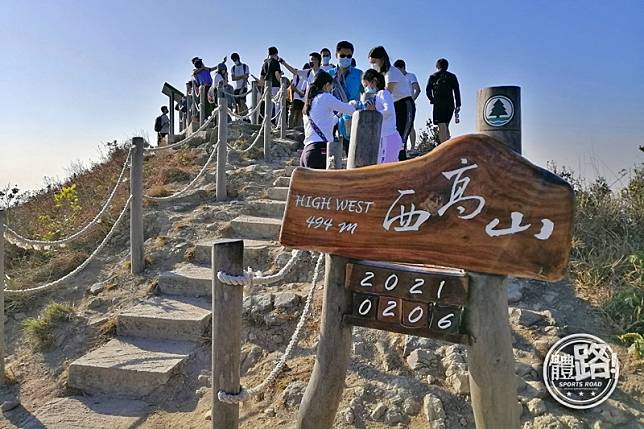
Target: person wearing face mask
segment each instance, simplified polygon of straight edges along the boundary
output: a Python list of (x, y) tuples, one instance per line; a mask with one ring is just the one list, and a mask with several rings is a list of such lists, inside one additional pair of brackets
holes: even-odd
[[(270, 88), (273, 98), (280, 91), (282, 75), (283, 75), (280, 65), (278, 53), (278, 49), (274, 46), (268, 48), (268, 57), (264, 62), (261, 70), (260, 79)], [(280, 103), (273, 103), (273, 109), (272, 116), (276, 116), (279, 112), (280, 108)]]
[[(248, 90), (248, 83), (250, 72), (248, 65), (241, 62), (240, 57), (238, 53), (233, 53), (230, 58), (234, 63), (231, 70), (231, 78), (234, 85), (233, 93), (236, 95), (245, 94)], [(248, 110), (245, 97), (235, 97), (235, 110), (238, 115), (245, 115)]]
[[(368, 56), (372, 68), (383, 74), (385, 78), (386, 88), (391, 92), (394, 102), (396, 114), (396, 127), (401, 137), (403, 142), (407, 141), (413, 125), (413, 116), (415, 112), (415, 107), (410, 86), (406, 78), (398, 68), (392, 66), (388, 55), (384, 47), (378, 46), (371, 50)], [(405, 147), (402, 147), (399, 154), (399, 160), (403, 160), (407, 159)]]
[[(336, 58), (338, 62), (337, 66), (329, 72), (333, 78), (333, 95), (342, 102), (359, 101), (360, 95), (363, 91), (361, 81), (362, 71), (352, 66), (352, 60), (354, 53), (354, 47), (349, 41), (340, 41), (336, 47)], [(344, 148), (345, 154), (348, 154), (350, 127), (351, 129), (351, 115), (345, 114), (340, 117), (338, 124), (338, 131)]]
[(334, 65), (330, 63), (331, 59), (331, 51), (327, 48), (323, 48), (320, 52), (321, 57), (322, 61), (322, 65), (321, 67), (323, 71), (329, 72), (330, 70), (335, 68), (335, 65)]
[(399, 160), (399, 154), (403, 144), (401, 137), (396, 128), (396, 115), (393, 97), (390, 91), (386, 89), (384, 76), (380, 73), (373, 69), (365, 71), (362, 77), (362, 84), (364, 88), (364, 93), (366, 98), (374, 97), (375, 109), (382, 113), (381, 138), (378, 159), (378, 163), (384, 163), (395, 162)]
[(304, 130), (305, 134), (304, 143), (305, 147), (301, 155), (300, 166), (319, 169), (326, 169), (326, 145), (333, 137), (333, 129), (337, 120), (336, 112), (349, 115), (356, 110), (357, 101), (353, 100), (349, 103), (342, 102), (332, 95), (333, 85), (333, 79), (327, 72), (320, 70), (309, 87), (306, 95), (306, 99), (303, 111), (304, 119)]

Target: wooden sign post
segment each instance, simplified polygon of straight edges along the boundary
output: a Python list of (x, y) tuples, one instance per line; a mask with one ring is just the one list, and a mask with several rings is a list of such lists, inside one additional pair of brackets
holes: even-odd
[[(364, 137), (373, 135), (374, 112), (357, 112), (354, 116), (348, 167), (367, 167), (348, 170), (315, 170), (300, 168), (293, 171), (280, 238), (283, 246), (328, 252), (320, 339), (314, 369), (302, 401), (298, 417), (298, 428), (331, 429), (341, 397), (350, 354), (352, 324), (361, 326), (464, 343), (470, 346), (468, 357), (472, 403), (477, 429), (517, 428), (519, 424), (511, 335), (507, 312), (506, 275), (553, 281), (563, 277), (567, 269), (572, 234), (573, 192), (569, 184), (557, 176), (532, 164), (499, 140), (482, 134), (466, 135), (449, 140), (425, 156), (404, 162), (372, 166), (376, 161), (379, 139)], [(509, 116), (504, 100), (487, 114), (491, 123), (502, 124)], [(391, 261), (406, 264), (431, 264), (461, 269), (431, 268), (408, 265), (376, 263), (372, 261)]]

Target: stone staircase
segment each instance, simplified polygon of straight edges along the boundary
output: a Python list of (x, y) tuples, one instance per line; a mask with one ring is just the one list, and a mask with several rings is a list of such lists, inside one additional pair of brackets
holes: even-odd
[[(163, 389), (170, 383), (173, 377), (180, 375), (182, 367), (210, 335), (211, 317), (211, 291), (212, 277), (211, 262), (212, 244), (216, 239), (198, 241), (193, 262), (179, 265), (175, 270), (159, 274), (158, 295), (150, 298), (136, 306), (122, 312), (117, 317), (117, 337), (97, 349), (74, 361), (69, 367), (68, 385), (90, 395), (105, 395), (118, 398), (143, 398)], [(249, 203), (249, 213), (231, 220), (232, 238), (244, 238), (244, 265), (265, 271), (281, 250), (278, 239), (291, 174), (295, 167), (286, 166), (272, 188), (267, 189), (268, 198)]]

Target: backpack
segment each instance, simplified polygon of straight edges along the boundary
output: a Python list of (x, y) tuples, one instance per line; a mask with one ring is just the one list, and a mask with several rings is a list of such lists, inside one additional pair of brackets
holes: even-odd
[(432, 89), (434, 98), (443, 99), (452, 97), (452, 88), (449, 77), (447, 72), (442, 72), (433, 84)]
[(162, 120), (162, 115), (160, 116), (158, 116), (155, 121), (154, 130), (156, 132), (160, 132), (163, 127)]

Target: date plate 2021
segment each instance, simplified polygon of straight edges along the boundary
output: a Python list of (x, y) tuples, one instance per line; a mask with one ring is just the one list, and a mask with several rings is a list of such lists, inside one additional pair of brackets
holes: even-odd
[(464, 309), (468, 296), (468, 277), (463, 271), (449, 268), (407, 265), (367, 261), (347, 263), (345, 287), (352, 292), (352, 313), (344, 315), (344, 321), (353, 325), (424, 337), (435, 338), (458, 343), (469, 343), (469, 337), (463, 330), (462, 326)]

